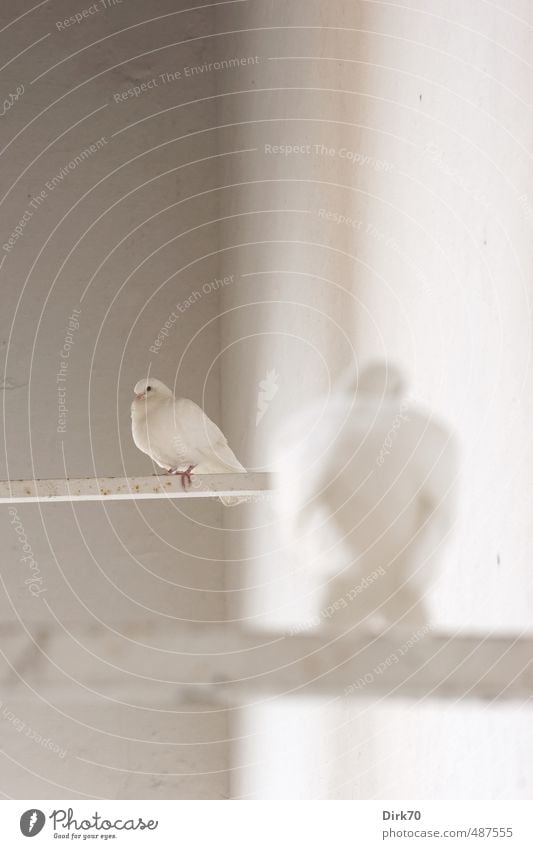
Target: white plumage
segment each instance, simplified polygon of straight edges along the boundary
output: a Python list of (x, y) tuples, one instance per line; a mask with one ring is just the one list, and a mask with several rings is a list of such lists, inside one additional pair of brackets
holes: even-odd
[(275, 503), (292, 562), (313, 573), (324, 587), (320, 608), (321, 621), (345, 629), (367, 619), (380, 624), (398, 622), (419, 624), (428, 622), (427, 597), (440, 551), (453, 522), (455, 511), (455, 481), (458, 469), (456, 444), (450, 433), (406, 393), (400, 373), (389, 365), (376, 362), (358, 377), (348, 373), (327, 397), (320, 397), (286, 422), (275, 436), (271, 460), (277, 492)]
[[(214, 474), (246, 471), (237, 459), (217, 425), (191, 399), (175, 398), (172, 391), (156, 377), (139, 381), (134, 388), (135, 398), (131, 406), (132, 430), (133, 439), (137, 447), (153, 459), (155, 463), (168, 472), (188, 477), (193, 469), (197, 474)], [(221, 501), (228, 506), (247, 500), (239, 497), (221, 497)]]

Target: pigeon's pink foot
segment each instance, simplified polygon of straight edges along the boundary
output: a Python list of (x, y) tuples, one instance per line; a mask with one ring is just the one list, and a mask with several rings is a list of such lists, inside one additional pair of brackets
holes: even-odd
[(195, 466), (191, 464), (185, 471), (181, 471), (178, 469), (170, 469), (169, 472), (170, 474), (179, 475), (181, 479), (182, 486), (185, 490), (192, 482), (191, 473)]

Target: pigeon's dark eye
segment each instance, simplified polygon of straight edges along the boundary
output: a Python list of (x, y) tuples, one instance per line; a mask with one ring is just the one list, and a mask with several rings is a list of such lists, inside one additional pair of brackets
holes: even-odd
[(147, 391), (151, 391), (151, 386), (147, 386)]

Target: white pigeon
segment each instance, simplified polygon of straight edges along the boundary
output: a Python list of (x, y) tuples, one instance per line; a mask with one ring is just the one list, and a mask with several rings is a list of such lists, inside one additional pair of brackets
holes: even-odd
[[(191, 483), (192, 470), (199, 474), (214, 474), (246, 471), (237, 459), (219, 428), (195, 402), (185, 398), (175, 398), (171, 390), (162, 382), (155, 378), (140, 380), (134, 387), (135, 398), (131, 406), (132, 430), (133, 440), (138, 448), (152, 458), (154, 462), (169, 473), (180, 474), (183, 486)], [(227, 507), (249, 499), (231, 496), (219, 498)]]
[(440, 552), (455, 519), (455, 483), (458, 471), (457, 443), (449, 431), (407, 393), (400, 372), (388, 363), (371, 363), (359, 377), (348, 371), (331, 393), (303, 407), (274, 434), (271, 462), (277, 494), (274, 503), (292, 562), (298, 563), (308, 573), (312, 568), (319, 584), (325, 585), (320, 605), (320, 622), (346, 629), (367, 618), (380, 626), (386, 623), (420, 624), (428, 622), (427, 598)]

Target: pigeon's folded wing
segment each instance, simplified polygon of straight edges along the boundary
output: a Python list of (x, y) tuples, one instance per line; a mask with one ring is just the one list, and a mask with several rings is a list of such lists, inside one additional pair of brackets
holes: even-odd
[(189, 399), (180, 399), (176, 404), (176, 413), (179, 418), (180, 428), (186, 441), (190, 444), (195, 446), (197, 453), (202, 456), (196, 468), (197, 473), (212, 474), (232, 471), (241, 472), (245, 471), (244, 467), (240, 464), (229, 446), (225, 437), (218, 427), (204, 412), (199, 406)]
[[(218, 474), (234, 472), (246, 472), (245, 468), (240, 464), (229, 446), (225, 437), (215, 423), (211, 421), (201, 408), (188, 399), (180, 399), (176, 404), (176, 411), (179, 416), (180, 426), (185, 438), (196, 448), (196, 454), (200, 458), (195, 467), (195, 472), (199, 474)], [(220, 496), (220, 500), (227, 506), (233, 506), (248, 501), (248, 497)]]

